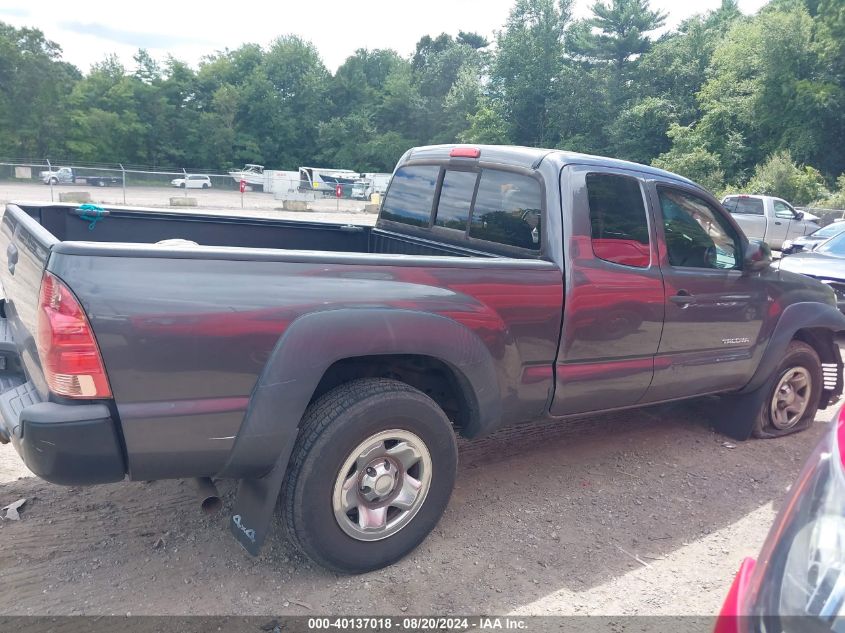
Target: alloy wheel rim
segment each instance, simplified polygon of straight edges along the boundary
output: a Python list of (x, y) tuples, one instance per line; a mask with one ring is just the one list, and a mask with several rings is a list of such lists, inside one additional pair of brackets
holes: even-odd
[(780, 430), (786, 430), (795, 426), (801, 419), (808, 408), (812, 391), (812, 379), (808, 370), (803, 367), (794, 367), (787, 370), (782, 376), (775, 389), (770, 408), (771, 420), (774, 427)]
[(393, 429), (374, 434), (362, 442), (351, 452), (338, 472), (333, 490), (332, 503), (335, 519), (343, 531), (356, 540), (375, 541), (390, 537), (409, 524), (423, 505), (431, 485), (432, 467), (430, 454), (424, 442), (416, 434), (400, 429)]

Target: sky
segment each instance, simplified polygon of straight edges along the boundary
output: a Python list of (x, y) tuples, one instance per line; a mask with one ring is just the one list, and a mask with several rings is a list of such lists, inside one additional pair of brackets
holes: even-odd
[[(150, 0), (123, 3), (110, 0), (76, 0), (72, 3), (48, 1), (34, 3), (29, 0), (0, 0), (0, 20), (18, 27), (37, 27), (62, 47), (64, 59), (84, 70), (114, 52), (127, 67), (133, 67), (133, 56), (138, 48), (145, 48), (160, 61), (170, 55), (196, 66), (204, 55), (250, 42), (267, 45), (277, 36), (293, 33), (315, 44), (328, 68), (333, 71), (358, 48), (390, 48), (409, 56), (420, 36), (445, 32), (455, 35), (459, 30), (474, 31), (491, 38), (504, 24), (515, 0), (366, 0), (362, 2), (323, 0), (314, 3), (285, 0), (255, 0), (240, 3)], [(688, 16), (719, 7), (721, 0), (652, 0), (651, 6), (668, 13), (667, 26), (672, 27)], [(594, 0), (575, 0), (575, 17), (587, 17)], [(740, 8), (748, 14), (757, 11), (767, 0), (739, 0)]]

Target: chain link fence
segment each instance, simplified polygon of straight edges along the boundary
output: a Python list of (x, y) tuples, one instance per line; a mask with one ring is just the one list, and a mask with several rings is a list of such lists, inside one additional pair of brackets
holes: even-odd
[[(0, 159), (0, 183), (4, 196), (10, 199), (34, 199), (55, 201), (94, 202), (143, 206), (193, 206), (217, 208), (256, 208), (301, 211), (376, 211), (386, 181), (380, 173), (377, 185), (364, 174), (338, 178), (312, 179), (295, 171), (251, 171), (236, 170), (226, 173), (198, 169), (176, 168), (156, 168), (118, 164), (62, 163), (47, 160)], [(43, 194), (37, 190), (34, 186), (43, 187)]]
[(841, 209), (834, 209), (810, 207), (796, 207), (797, 210), (812, 214), (819, 218), (818, 222), (821, 226), (825, 226), (834, 222), (837, 222), (845, 220), (845, 210)]

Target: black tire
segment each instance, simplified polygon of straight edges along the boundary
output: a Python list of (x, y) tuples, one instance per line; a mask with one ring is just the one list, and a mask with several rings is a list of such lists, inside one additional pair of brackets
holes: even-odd
[[(821, 362), (817, 353), (811, 346), (803, 342), (793, 340), (789, 345), (785, 355), (774, 375), (774, 379), (767, 385), (768, 392), (761, 406), (753, 426), (752, 435), (757, 438), (769, 438), (780, 437), (804, 430), (813, 424), (818, 408), (823, 387), (823, 376)], [(784, 376), (795, 368), (803, 368), (810, 377), (810, 381), (807, 408), (797, 421), (787, 428), (780, 428), (775, 424), (771, 412), (771, 408), (780, 382)]]
[(183, 190), (186, 186), (186, 184), (184, 182), (179, 184), (179, 188), (183, 188)]
[(210, 186), (206, 183), (205, 182), (202, 186), (203, 189), (208, 189), (209, 187)]
[[(283, 507), (287, 530), (293, 543), (306, 555), (324, 567), (341, 573), (361, 573), (384, 567), (398, 561), (421, 543), (438, 522), (448, 503), (455, 481), (457, 462), (457, 444), (449, 419), (433, 400), (418, 390), (396, 380), (372, 378), (356, 380), (342, 385), (323, 395), (306, 410), (283, 488)], [(427, 494), (412, 519), (397, 532), (381, 540), (365, 541), (354, 538), (341, 529), (333, 511), (332, 494), (341, 468), (359, 444), (379, 432), (396, 429), (408, 431), (423, 441), (431, 457), (431, 482)]]

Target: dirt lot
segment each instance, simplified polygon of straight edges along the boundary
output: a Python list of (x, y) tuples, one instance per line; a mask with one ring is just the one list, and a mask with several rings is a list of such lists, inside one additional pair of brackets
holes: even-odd
[[(435, 532), (411, 555), (391, 568), (357, 577), (337, 576), (311, 564), (293, 550), (278, 525), (259, 559), (250, 559), (227, 533), (225, 513), (210, 519), (200, 514), (188, 483), (176, 481), (123, 483), (90, 488), (64, 488), (37, 481), (25, 469), (10, 446), (0, 447), (0, 505), (27, 498), (20, 522), (0, 521), (0, 611), (4, 614), (488, 614), (712, 614), (717, 611), (742, 557), (756, 554), (788, 485), (828, 424), (832, 411), (823, 412), (810, 431), (778, 440), (733, 443), (710, 429), (714, 403), (703, 401), (590, 418), (566, 425), (518, 427), (482, 441), (462, 443), (458, 484), (446, 514)], [(226, 504), (231, 505), (234, 485), (222, 483)]]
[[(188, 190), (188, 195), (198, 200), (199, 210), (205, 212), (289, 219), (299, 219), (309, 221), (353, 222), (359, 224), (373, 224), (376, 218), (374, 214), (363, 213), (364, 203), (350, 200), (337, 200), (329, 198), (312, 202), (313, 212), (290, 212), (280, 211), (284, 202), (274, 199), (273, 194), (253, 192), (244, 194), (244, 210), (241, 209), (241, 196), (238, 192), (219, 189), (205, 190)], [(169, 209), (169, 198), (185, 196), (184, 190), (168, 187), (144, 187), (127, 187), (126, 205)], [(0, 181), (0, 204), (12, 201), (50, 201), (50, 187), (37, 183)], [(123, 188), (107, 187), (102, 188), (73, 185), (58, 185), (53, 188), (56, 202), (60, 192), (72, 192), (86, 191), (91, 194), (93, 202), (104, 204), (123, 204)]]

